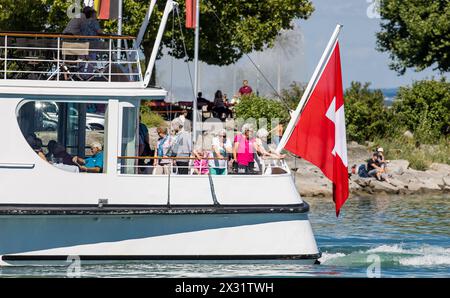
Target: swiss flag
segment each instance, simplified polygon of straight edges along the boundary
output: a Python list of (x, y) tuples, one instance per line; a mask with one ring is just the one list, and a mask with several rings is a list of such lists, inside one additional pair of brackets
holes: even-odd
[(339, 43), (337, 41), (327, 63), (314, 88), (285, 146), (287, 150), (309, 161), (321, 169), (325, 176), (329, 178), (333, 183), (333, 198), (336, 206), (336, 216), (338, 216), (341, 207), (349, 196), (348, 167), (344, 107)]

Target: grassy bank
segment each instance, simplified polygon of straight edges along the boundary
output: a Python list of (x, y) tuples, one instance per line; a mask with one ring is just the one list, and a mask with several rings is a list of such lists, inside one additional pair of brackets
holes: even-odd
[(442, 138), (435, 144), (430, 145), (428, 144), (419, 144), (414, 138), (410, 138), (403, 136), (395, 136), (389, 139), (385, 138), (381, 139), (381, 138), (374, 140), (374, 144), (372, 149), (376, 150), (376, 147), (383, 147), (386, 154), (386, 159), (392, 160), (399, 159), (409, 160), (410, 164), (410, 167), (417, 170), (427, 170), (432, 163), (439, 163), (450, 164), (450, 140), (447, 138)]

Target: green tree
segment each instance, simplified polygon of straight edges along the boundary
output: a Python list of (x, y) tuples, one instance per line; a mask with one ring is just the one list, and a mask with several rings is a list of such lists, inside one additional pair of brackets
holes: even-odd
[(350, 87), (345, 91), (345, 109), (346, 123), (348, 139), (352, 141), (362, 142), (372, 140), (378, 136), (383, 136), (388, 128), (386, 110), (384, 103), (384, 97), (381, 90), (369, 90), (370, 83), (363, 84), (359, 82), (352, 82)]
[(442, 72), (448, 72), (450, 69), (450, 48), (450, 1), (446, 0), (381, 0), (380, 5), (380, 11), (382, 19), (381, 28), (381, 32), (377, 33), (377, 49), (384, 52), (389, 52), (392, 62), (389, 66), (394, 70), (403, 75), (407, 68), (415, 68), (418, 72), (428, 67), (433, 66)]
[(49, 7), (45, 0), (2, 0), (0, 3), (0, 31), (34, 31), (38, 32), (44, 30), (46, 26), (48, 18)]
[(425, 80), (416, 82), (410, 87), (401, 87), (398, 93), (397, 98), (392, 107), (391, 112), (391, 117), (394, 121), (397, 127), (403, 127), (414, 132), (415, 138), (422, 143), (433, 143), (439, 140), (443, 136), (448, 136), (450, 133), (450, 83), (443, 79), (439, 81), (433, 80)]
[[(258, 51), (273, 45), (274, 40), (282, 29), (292, 29), (292, 21), (299, 18), (307, 20), (314, 10), (311, 0), (248, 0), (244, 1), (236, 0), (221, 1), (217, 0), (201, 0), (201, 7), (200, 28), (201, 32), (200, 45), (200, 59), (208, 64), (225, 65), (235, 62), (245, 54), (254, 50)], [(61, 32), (68, 21), (66, 14), (67, 8), (74, 2), (65, 0), (2, 0), (0, 16), (0, 30), (46, 31)], [(128, 0), (123, 2), (123, 18), (124, 24), (123, 33), (129, 35), (136, 36), (143, 20), (150, 0)], [(184, 52), (182, 40), (177, 17), (174, 25), (170, 17), (162, 43), (170, 48), (169, 54), (179, 58), (184, 58)], [(150, 25), (143, 44), (147, 58), (152, 48), (153, 44), (165, 4), (165, 1), (157, 1), (157, 10), (153, 12)], [(180, 17), (185, 37), (189, 59), (193, 58), (194, 49), (193, 40), (194, 30), (186, 31), (184, 21), (185, 1), (179, 1)], [(117, 21), (103, 21), (102, 24), (106, 32), (116, 32)], [(172, 24), (175, 29), (172, 33)], [(172, 47), (172, 36), (174, 43)]]
[(244, 120), (251, 119), (257, 120), (262, 119), (266, 119), (269, 131), (271, 128), (271, 121), (277, 118), (279, 122), (284, 123), (289, 120), (289, 114), (285, 106), (279, 101), (262, 97), (253, 94), (249, 95), (243, 96), (239, 104), (235, 106), (236, 117)]
[(294, 82), (290, 84), (289, 88), (288, 88), (281, 90), (281, 94), (280, 95), (282, 99), (291, 110), (295, 110), (297, 107), (300, 101), (307, 86), (307, 85), (303, 83)]

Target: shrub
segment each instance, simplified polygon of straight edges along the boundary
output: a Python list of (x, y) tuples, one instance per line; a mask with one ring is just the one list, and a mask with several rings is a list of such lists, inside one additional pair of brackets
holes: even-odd
[(390, 116), (394, 121), (393, 125), (400, 127), (404, 127), (414, 132), (415, 137), (418, 142), (429, 144), (437, 142), (442, 136), (447, 137), (450, 133), (450, 83), (443, 78), (439, 81), (433, 80), (426, 80), (414, 82), (411, 87), (401, 87), (391, 110)]
[(380, 89), (373, 91), (369, 89), (370, 83), (363, 84), (359, 82), (352, 82), (350, 87), (345, 92), (345, 110), (348, 141), (356, 141), (361, 143), (384, 135), (388, 128), (387, 114), (387, 109), (384, 105), (384, 97)]
[(141, 105), (140, 113), (141, 117), (141, 121), (148, 127), (157, 127), (166, 125), (165, 121), (160, 115), (156, 113), (151, 111), (150, 107), (143, 105)]
[(242, 97), (239, 103), (235, 108), (236, 113), (236, 117), (246, 120), (252, 118), (258, 120), (262, 118), (267, 120), (268, 128), (270, 131), (271, 127), (270, 126), (272, 119), (279, 119), (280, 122), (285, 123), (290, 119), (288, 111), (286, 107), (279, 101), (258, 96), (254, 95), (248, 95)]

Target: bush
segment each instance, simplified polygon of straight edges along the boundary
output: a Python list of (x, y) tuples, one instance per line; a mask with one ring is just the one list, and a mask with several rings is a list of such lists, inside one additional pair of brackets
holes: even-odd
[(283, 99), (287, 106), (288, 105), (290, 109), (295, 110), (297, 107), (300, 101), (307, 86), (306, 84), (295, 82), (294, 82), (290, 84), (289, 88), (281, 90), (281, 94), (280, 94)]
[(140, 113), (141, 117), (141, 121), (148, 127), (157, 127), (166, 125), (165, 121), (160, 115), (156, 113), (151, 111), (150, 107), (143, 105), (141, 105)]
[(271, 123), (272, 119), (279, 119), (280, 122), (283, 123), (287, 122), (290, 118), (287, 108), (279, 101), (253, 95), (242, 96), (240, 103), (236, 105), (235, 109), (236, 113), (236, 117), (246, 120), (252, 118), (258, 120), (262, 118), (267, 120), (268, 128), (270, 131), (271, 127)]
[(410, 87), (401, 87), (390, 112), (390, 118), (394, 120), (393, 125), (397, 127), (403, 127), (410, 130), (414, 133), (416, 140), (422, 143), (429, 144), (438, 142), (442, 136), (447, 137), (450, 133), (450, 83), (443, 79), (439, 81), (433, 80), (425, 80), (416, 82)]
[(365, 141), (372, 140), (377, 137), (383, 137), (388, 128), (387, 114), (387, 109), (384, 105), (384, 97), (380, 89), (373, 91), (369, 89), (370, 83), (363, 84), (359, 82), (352, 82), (351, 87), (346, 90), (344, 95), (345, 101), (345, 111), (347, 132), (348, 140), (362, 143)]
[(396, 160), (397, 159), (404, 159), (410, 161), (410, 167), (417, 170), (427, 170), (432, 163), (443, 163), (450, 164), (450, 142), (445, 138), (441, 138), (435, 145), (421, 145), (414, 139), (408, 138), (398, 134), (388, 138), (375, 139), (375, 145), (377, 145), (373, 148), (375, 151), (375, 147), (383, 147), (386, 153), (386, 159)]

